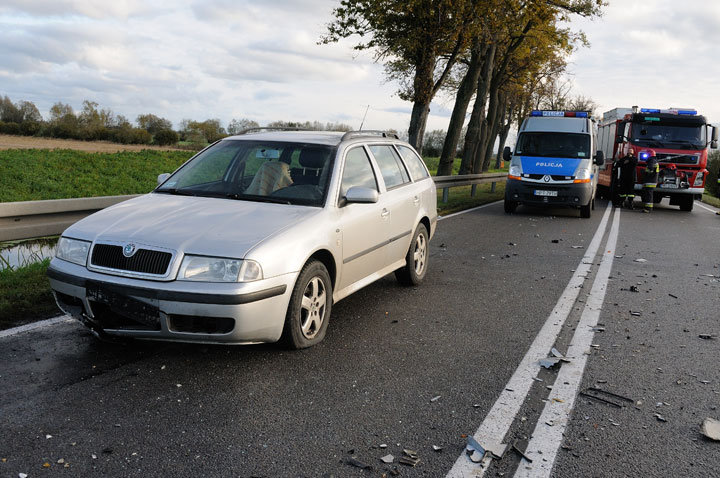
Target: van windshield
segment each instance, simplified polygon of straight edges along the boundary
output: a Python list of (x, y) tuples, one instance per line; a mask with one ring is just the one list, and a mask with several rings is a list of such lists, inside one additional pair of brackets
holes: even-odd
[(526, 132), (520, 134), (517, 144), (515, 154), (525, 156), (547, 157), (570, 158), (590, 158), (590, 136), (586, 134), (543, 132)]
[(298, 143), (243, 140), (223, 140), (200, 153), (166, 180), (155, 192), (180, 195), (215, 197), (242, 200), (316, 206), (322, 206), (327, 193), (328, 180), (337, 148), (323, 145)]

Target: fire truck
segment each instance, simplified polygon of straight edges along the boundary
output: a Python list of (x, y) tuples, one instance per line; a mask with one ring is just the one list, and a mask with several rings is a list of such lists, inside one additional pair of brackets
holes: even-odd
[(615, 162), (631, 153), (638, 159), (636, 191), (641, 191), (645, 160), (650, 150), (654, 151), (660, 165), (659, 182), (654, 193), (654, 203), (660, 203), (664, 197), (668, 197), (671, 205), (678, 205), (682, 211), (692, 211), (694, 199), (699, 199), (703, 193), (707, 172), (708, 146), (716, 150), (718, 141), (718, 131), (716, 127), (708, 124), (704, 116), (698, 115), (696, 110), (687, 108), (656, 109), (632, 107), (633, 108), (616, 108), (604, 113), (598, 129), (598, 144), (608, 161), (599, 173), (598, 184), (599, 193), (619, 204), (618, 193), (618, 169), (613, 167)]

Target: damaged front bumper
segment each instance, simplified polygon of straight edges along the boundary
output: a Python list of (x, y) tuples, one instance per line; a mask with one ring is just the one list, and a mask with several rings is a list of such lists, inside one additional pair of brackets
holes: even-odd
[(297, 272), (249, 283), (205, 283), (181, 281), (163, 282), (129, 278), (91, 272), (87, 268), (58, 259), (53, 259), (47, 273), (58, 306), (66, 313), (78, 319), (100, 338), (130, 338), (186, 342), (237, 344), (276, 342), (281, 335), (293, 285), (297, 277)]

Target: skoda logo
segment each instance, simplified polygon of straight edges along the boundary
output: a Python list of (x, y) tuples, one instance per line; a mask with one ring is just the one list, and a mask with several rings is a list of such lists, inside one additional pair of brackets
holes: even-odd
[(129, 257), (133, 256), (136, 251), (136, 245), (132, 243), (129, 243), (124, 246), (123, 250), (123, 254), (125, 257)]
[(550, 182), (551, 178), (551, 176), (549, 175), (545, 175), (543, 178), (544, 181), (546, 182)]

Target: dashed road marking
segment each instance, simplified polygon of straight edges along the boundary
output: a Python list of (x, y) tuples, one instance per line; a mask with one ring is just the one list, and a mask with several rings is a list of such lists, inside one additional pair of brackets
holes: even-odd
[[(605, 233), (612, 208), (612, 203), (608, 203), (601, 221), (581, 261), (560, 298), (514, 373), (478, 429), (473, 436), (480, 444), (501, 443), (515, 419), (531, 388), (540, 369), (539, 360), (546, 357), (557, 338), (576, 301), (582, 286), (592, 266)], [(446, 478), (477, 477), (483, 476), (489, 462), (486, 457), (484, 468), (470, 460), (463, 451), (448, 474)]]

